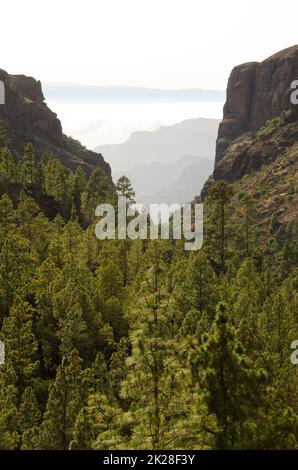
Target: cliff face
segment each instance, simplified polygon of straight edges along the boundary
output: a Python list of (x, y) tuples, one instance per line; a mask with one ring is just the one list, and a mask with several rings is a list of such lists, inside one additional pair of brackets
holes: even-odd
[[(203, 197), (207, 194), (208, 190), (213, 181), (223, 179), (230, 182), (238, 181), (245, 175), (257, 171), (265, 164), (269, 164), (282, 154), (298, 140), (298, 106), (291, 105), (290, 96), (292, 92), (291, 83), (298, 78), (298, 45), (279, 52), (260, 63), (254, 62), (239, 65), (232, 70), (228, 83), (223, 119), (219, 126), (218, 136), (216, 146), (216, 156), (213, 174), (206, 182), (202, 192)], [(266, 126), (267, 120), (272, 122)]]
[(230, 182), (236, 181), (242, 178), (243, 176), (260, 170), (262, 166), (270, 163), (283, 154), (288, 149), (298, 142), (298, 106), (293, 108), (273, 121), (267, 126), (261, 129), (257, 134), (251, 133), (246, 133), (237, 138), (231, 143), (223, 154), (221, 159), (216, 164), (213, 173), (213, 179), (218, 180), (223, 179)]
[[(207, 180), (201, 193), (202, 198), (206, 197), (209, 189), (216, 180), (224, 180), (235, 184), (238, 188), (235, 193), (244, 192), (256, 192), (255, 196), (259, 199), (259, 213), (263, 217), (266, 211), (268, 218), (275, 211), (282, 213), (285, 220), (290, 220), (297, 216), (297, 193), (294, 188), (293, 181), (297, 180), (298, 152), (298, 105), (291, 105), (290, 96), (292, 91), (290, 87), (292, 82), (298, 79), (298, 45), (279, 52), (260, 63), (254, 62), (241, 65), (234, 68), (229, 78), (223, 119), (219, 127), (216, 149), (216, 157), (213, 175)], [(290, 197), (291, 203), (287, 202)]]
[(69, 138), (63, 134), (61, 124), (56, 114), (49, 109), (44, 101), (44, 97), (42, 92), (41, 83), (33, 78), (22, 75), (10, 75), (5, 71), (0, 69), (0, 80), (5, 84), (5, 104), (0, 106), (0, 122), (6, 129), (12, 145), (17, 151), (22, 152), (23, 148), (26, 143), (30, 142), (34, 145), (36, 153), (39, 158), (44, 154), (54, 155), (58, 156), (63, 164), (72, 170), (80, 164), (88, 176), (93, 169), (99, 166), (107, 174), (111, 177), (111, 171), (110, 167), (104, 160), (101, 154), (88, 150), (79, 143)]
[(246, 132), (256, 131), (266, 124), (267, 121), (278, 116), (284, 111), (290, 109), (290, 97), (291, 91), (290, 86), (293, 80), (298, 79), (298, 45), (297, 45), (279, 52), (260, 63), (256, 62), (248, 63), (237, 66), (232, 71), (228, 82), (226, 102), (224, 108), (224, 116), (219, 128), (216, 150), (216, 155), (215, 168), (222, 159), (226, 150), (235, 139)]

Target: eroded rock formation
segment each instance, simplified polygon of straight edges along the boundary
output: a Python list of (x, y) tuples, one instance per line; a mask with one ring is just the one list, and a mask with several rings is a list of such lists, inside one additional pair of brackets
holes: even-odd
[(256, 62), (246, 63), (238, 66), (233, 69), (228, 82), (226, 102), (224, 108), (224, 116), (219, 128), (216, 150), (216, 155), (215, 168), (223, 157), (226, 150), (233, 140), (246, 132), (255, 131), (265, 125), (267, 121), (280, 115), (282, 111), (288, 110), (290, 107), (291, 82), (298, 79), (298, 44), (287, 49), (281, 51), (260, 63)]
[(58, 156), (63, 164), (72, 170), (81, 164), (87, 175), (91, 173), (93, 169), (99, 166), (110, 176), (111, 172), (110, 166), (105, 161), (101, 154), (88, 150), (79, 143), (63, 134), (61, 123), (54, 112), (50, 110), (45, 102), (40, 81), (35, 80), (34, 78), (23, 75), (10, 75), (5, 71), (0, 69), (0, 80), (5, 84), (5, 104), (0, 106), (0, 122), (6, 129), (13, 147), (21, 153), (25, 144), (30, 142), (34, 145), (38, 158), (45, 154)]

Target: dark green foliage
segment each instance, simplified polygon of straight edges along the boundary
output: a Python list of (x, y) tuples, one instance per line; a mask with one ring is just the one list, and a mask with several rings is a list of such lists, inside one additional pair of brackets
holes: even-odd
[(82, 194), (82, 212), (89, 222), (93, 222), (95, 219), (95, 209), (99, 204), (107, 202), (111, 194), (111, 184), (106, 174), (99, 168), (96, 168), (93, 172), (86, 186), (85, 190)]
[(135, 193), (133, 189), (132, 185), (129, 179), (129, 178), (124, 175), (118, 179), (118, 180), (116, 184), (116, 190), (118, 195), (124, 196), (127, 198), (127, 202), (128, 204), (132, 204), (136, 201), (134, 201)]
[[(256, 200), (244, 194), (234, 196), (234, 186), (222, 181), (213, 185), (205, 205), (205, 240), (202, 250), (193, 253), (185, 252), (181, 241), (99, 240), (94, 235), (95, 207), (102, 202), (116, 203), (117, 194), (126, 195), (132, 205), (135, 194), (128, 178), (122, 177), (114, 188), (108, 177), (98, 168), (87, 181), (81, 168), (70, 172), (55, 157), (36, 162), (33, 146), (29, 144), (20, 158), (10, 151), (5, 133), (0, 130), (0, 180), (6, 183), (1, 186), (0, 209), (0, 339), (6, 343), (6, 363), (0, 366), (0, 449), (247, 449), (298, 449), (298, 368), (290, 362), (291, 342), (298, 338), (297, 312), (298, 308), (298, 230), (297, 219), (285, 224), (276, 213), (261, 234), (257, 223)], [(42, 210), (57, 207), (51, 219)]]

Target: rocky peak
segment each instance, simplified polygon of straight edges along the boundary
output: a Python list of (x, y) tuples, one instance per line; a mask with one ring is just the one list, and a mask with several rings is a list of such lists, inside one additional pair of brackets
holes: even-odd
[(34, 145), (36, 153), (39, 159), (43, 154), (58, 156), (63, 164), (70, 169), (74, 169), (80, 164), (88, 176), (93, 169), (99, 166), (111, 177), (111, 171), (110, 166), (105, 162), (101, 154), (88, 150), (78, 142), (64, 135), (62, 131), (61, 123), (56, 114), (50, 110), (45, 102), (40, 81), (35, 80), (34, 78), (23, 75), (11, 75), (0, 68), (0, 80), (5, 84), (5, 104), (0, 106), (0, 124), (5, 127), (11, 142), (12, 147), (17, 151), (21, 153), (25, 144), (30, 142)]
[(30, 77), (23, 75), (9, 75), (4, 71), (0, 69), (0, 75), (4, 76), (6, 84), (9, 85), (9, 88), (16, 90), (26, 99), (26, 98), (36, 102), (42, 103), (45, 99), (42, 91), (41, 82), (36, 80), (32, 77)]
[(298, 78), (298, 44), (277, 53), (262, 62), (252, 62), (243, 64), (236, 67), (232, 71), (228, 81), (226, 101), (223, 112), (223, 119), (219, 127), (216, 151), (216, 155), (215, 168), (222, 159), (226, 150), (234, 139), (247, 132), (257, 130), (264, 126), (268, 120), (278, 116), (284, 111), (290, 108), (291, 83)]

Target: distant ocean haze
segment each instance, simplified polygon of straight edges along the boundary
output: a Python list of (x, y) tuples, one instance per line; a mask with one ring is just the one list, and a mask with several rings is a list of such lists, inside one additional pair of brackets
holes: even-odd
[(60, 102), (80, 103), (125, 102), (184, 102), (221, 101), (224, 97), (224, 92), (219, 90), (193, 89), (195, 88), (181, 89), (175, 89), (153, 88), (126, 86), (110, 86), (88, 85), (73, 83), (45, 83), (43, 87), (44, 92), (48, 99)]
[(225, 95), (224, 91), (216, 90), (190, 89), (163, 89), (127, 86), (109, 86), (87, 85), (72, 83), (44, 83), (43, 90), (46, 100), (49, 105), (57, 114), (63, 124), (63, 131), (82, 141), (87, 147), (92, 148), (100, 145), (120, 143), (125, 141), (136, 130), (155, 130), (161, 125), (167, 125), (187, 119), (200, 117), (221, 118)]
[(111, 167), (114, 181), (123, 174), (130, 177), (136, 192), (136, 200), (147, 205), (151, 203), (181, 203), (186, 202), (199, 194), (203, 184), (212, 171), (217, 132), (222, 113), (225, 96), (224, 92), (197, 89), (181, 90), (164, 90), (128, 87), (92, 87), (73, 84), (46, 84), (43, 90), (48, 104), (57, 114), (63, 125), (63, 132), (79, 140), (87, 147), (92, 148), (102, 154)]

